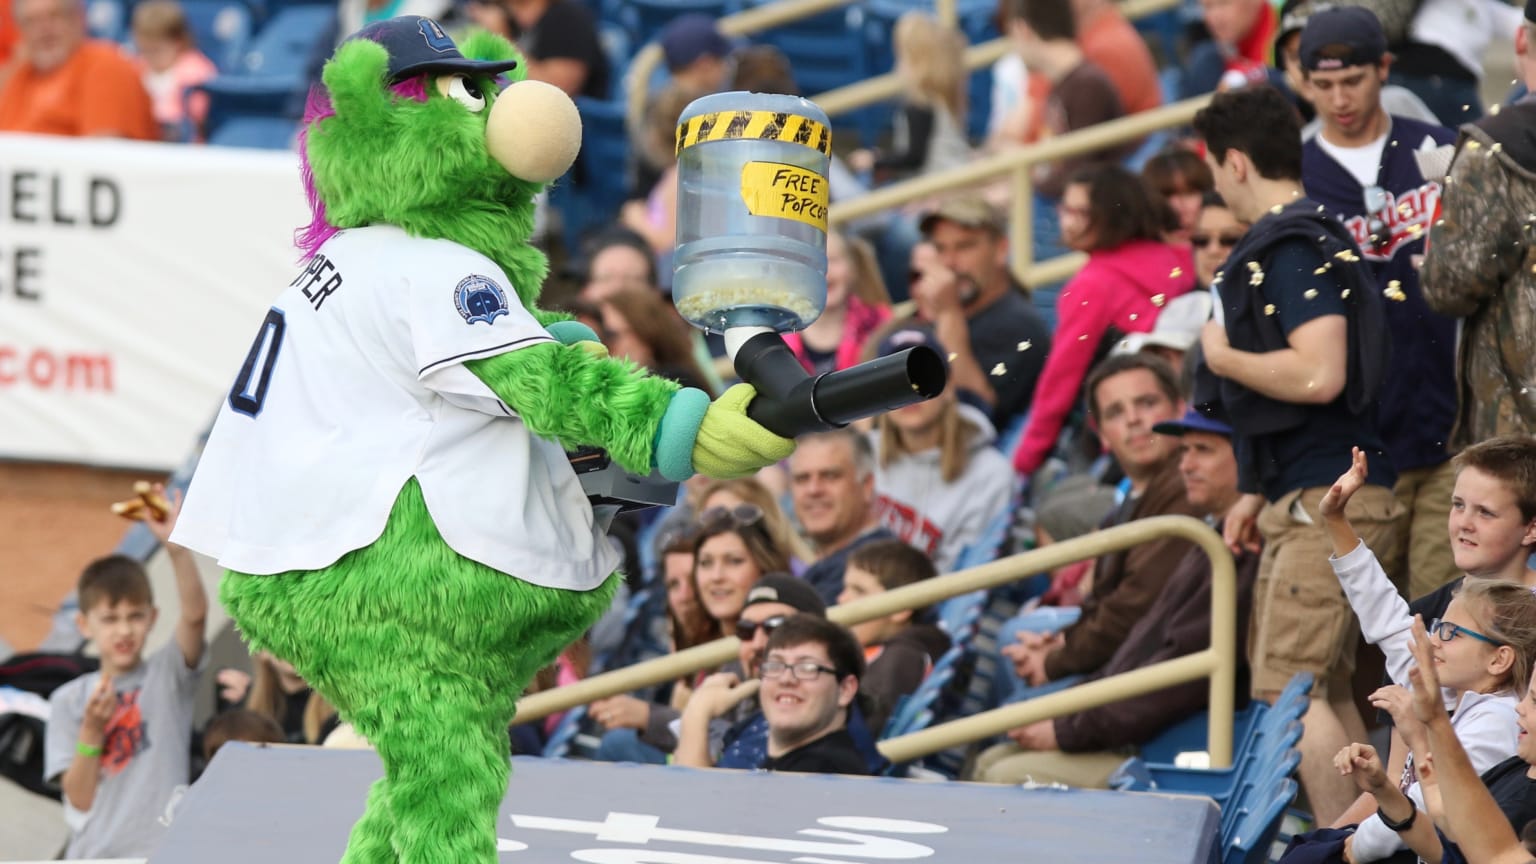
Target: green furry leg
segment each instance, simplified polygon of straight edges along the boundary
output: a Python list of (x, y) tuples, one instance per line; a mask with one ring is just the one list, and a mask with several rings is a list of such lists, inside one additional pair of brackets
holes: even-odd
[(380, 778), (371, 787), (363, 816), (354, 824), (342, 864), (392, 864), (400, 859), (393, 846), (394, 831), (393, 816), (389, 802), (389, 786), (387, 778)]
[(496, 813), (506, 789), (509, 749), (508, 731), (517, 698), (536, 672), (549, 664), (607, 609), (617, 585), (616, 576), (589, 593), (534, 586), (457, 555), (441, 539), (426, 510), (418, 484), (412, 479), (402, 490), (381, 539), (320, 571), (264, 576), (227, 573), (219, 595), (251, 644), (288, 660), (379, 752), (386, 770), (350, 840), (346, 864), (374, 864), (388, 845), (400, 862), (469, 862), (495, 864)]

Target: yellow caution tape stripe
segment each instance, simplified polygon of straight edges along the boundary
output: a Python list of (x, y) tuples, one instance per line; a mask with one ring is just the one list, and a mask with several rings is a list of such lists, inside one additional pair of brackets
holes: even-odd
[(686, 148), (705, 142), (736, 139), (776, 140), (805, 146), (831, 157), (831, 133), (827, 126), (815, 120), (795, 114), (743, 110), (719, 112), (696, 116), (678, 125), (676, 135), (676, 150), (679, 154)]

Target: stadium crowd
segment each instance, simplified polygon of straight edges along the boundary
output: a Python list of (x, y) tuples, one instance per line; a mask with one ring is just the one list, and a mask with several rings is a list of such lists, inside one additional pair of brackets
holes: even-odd
[[(946, 603), (845, 628), (825, 621), (827, 608), (1010, 554), (1146, 517), (1175, 514), (1206, 520), (1237, 559), (1243, 696), (1271, 703), (1297, 672), (1316, 676), (1300, 742), (1304, 803), (1319, 830), (1299, 840), (1293, 860), (1530, 860), (1518, 839), (1536, 816), (1536, 595), (1536, 359), (1536, 271), (1528, 251), (1536, 204), (1536, 104), (1481, 105), (1484, 51), (1514, 49), (1523, 88), (1536, 82), (1536, 2), (1521, 10), (1493, 0), (1347, 3), (1203, 0), (1176, 92), (1219, 92), (1182, 133), (1039, 166), (1033, 249), (1085, 252), (1087, 263), (1061, 286), (1020, 284), (1009, 265), (1008, 187), (967, 189), (828, 234), (827, 311), (790, 344), (808, 371), (826, 372), (923, 344), (945, 357), (950, 383), (940, 396), (854, 428), (804, 437), (791, 459), (748, 480), (687, 482), (676, 506), (621, 516), (612, 539), (624, 549), (626, 585), (609, 616), (539, 679), (545, 689), (648, 656), (738, 635), (740, 653), (724, 667), (511, 729), (514, 752), (540, 754), (572, 726), (588, 736), (588, 759), (873, 775), (890, 770), (875, 744), (912, 727), (904, 705), (921, 695), (949, 716), (1026, 699), (1204, 649), (1211, 637), (1210, 561), (1187, 540), (1164, 539), (992, 591), (984, 606), (999, 626), (984, 639)], [(99, 654), (99, 668), (53, 690), (40, 781), (64, 800), (72, 857), (141, 857), (165, 830), (160, 818), (213, 751), (229, 740), (317, 743), (349, 737), (342, 719), (280, 657), (257, 656), (252, 673), (219, 669), (220, 710), (205, 729), (192, 729), (194, 686), (205, 670), (205, 598), (189, 553), (169, 545), (180, 602), (174, 641), (152, 650), (144, 642), (156, 610), (140, 563), (104, 557), (79, 577), (80, 629)], [(1158, 106), (1155, 53), (1111, 0), (999, 0), (997, 26), (1014, 50), (996, 65), (985, 137), (970, 139), (963, 34), (913, 11), (892, 32), (903, 99), (883, 139), (841, 153), (832, 175), (835, 199)], [(667, 299), (676, 206), (671, 140), (679, 112), (697, 95), (738, 87), (796, 93), (792, 69), (771, 47), (734, 45), (705, 17), (684, 16), (659, 35), (670, 79), (653, 93), (635, 143), (632, 201), (570, 258), (585, 277), (562, 303), (603, 337), (611, 355), (718, 393), (720, 346), (683, 323)], [(132, 52), (89, 37), (81, 0), (0, 0), (19, 26), (0, 28), (0, 131), (194, 141), (208, 105), (187, 89), (214, 75), (173, 0), (143, 0), (132, 9)], [(1207, 706), (1199, 681), (1016, 729), (965, 754), (960, 779), (1101, 786), (1128, 756)], [(607, 94), (613, 77), (589, 10), (574, 0), (342, 3), (342, 32), (391, 14), (425, 13), (497, 30), (522, 44), (530, 74), (574, 94)], [(923, 687), (937, 666), (964, 668), (937, 697)], [(1391, 727), (1389, 752), (1370, 746), (1372, 728)], [(136, 748), (147, 727), (172, 747)], [(175, 505), (153, 531), (168, 539)]]

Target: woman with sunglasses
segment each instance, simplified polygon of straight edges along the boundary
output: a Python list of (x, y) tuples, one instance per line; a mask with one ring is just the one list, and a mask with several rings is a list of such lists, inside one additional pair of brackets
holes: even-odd
[(702, 486), (697, 501), (697, 510), (701, 513), (717, 507), (734, 508), (740, 505), (753, 505), (762, 511), (764, 525), (774, 548), (786, 554), (790, 563), (789, 571), (799, 576), (817, 557), (809, 545), (796, 531), (780, 505), (774, 491), (755, 477), (710, 480)]
[(1248, 230), (1248, 226), (1237, 218), (1218, 194), (1209, 191), (1204, 199), (1190, 239), (1193, 249), (1195, 265), (1196, 287), (1201, 290), (1209, 290), (1217, 272), (1225, 262), (1231, 251)]
[(714, 624), (714, 639), (732, 635), (751, 586), (766, 573), (788, 570), (787, 554), (774, 544), (766, 525), (763, 510), (755, 505), (743, 504), (733, 507), (714, 507), (701, 512), (698, 522), (699, 533), (695, 544), (694, 591)]
[(1064, 287), (1056, 302), (1058, 322), (1030, 409), (1023, 437), (1013, 455), (1014, 470), (1026, 477), (1034, 473), (1052, 452), (1069, 415), (1081, 403), (1080, 390), (1088, 371), (1125, 334), (1150, 332), (1166, 302), (1194, 289), (1194, 265), (1190, 248), (1164, 243), (1163, 233), (1172, 218), (1167, 205), (1136, 176), (1115, 164), (1094, 164), (1081, 169), (1068, 180), (1059, 207), (1062, 243), (1089, 256), (1087, 263)]
[[(1453, 712), (1452, 726), (1477, 772), (1487, 772), (1517, 752), (1518, 729), (1515, 705), (1528, 686), (1536, 650), (1536, 597), (1522, 584), (1496, 580), (1467, 581), (1441, 617), (1430, 628), (1437, 670), (1447, 708)], [(1372, 693), (1371, 704), (1390, 713), (1411, 754), (1421, 758), (1429, 753), (1427, 731), (1413, 716), (1407, 671), (1413, 663), (1409, 636), (1414, 622), (1407, 605), (1343, 514), (1350, 497), (1366, 482), (1367, 466), (1365, 454), (1355, 447), (1351, 467), (1328, 491), (1318, 506), (1333, 546), (1332, 562), (1367, 639), (1382, 648), (1394, 683)], [(1374, 797), (1346, 812), (1360, 824), (1343, 842), (1342, 859), (1348, 862), (1378, 861), (1406, 848), (1401, 832), (1407, 830), (1402, 821), (1387, 822)], [(1403, 791), (1419, 811), (1425, 809), (1424, 794), (1410, 760)]]

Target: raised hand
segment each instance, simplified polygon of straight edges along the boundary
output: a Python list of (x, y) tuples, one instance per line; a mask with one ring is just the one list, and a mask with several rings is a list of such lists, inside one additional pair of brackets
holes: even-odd
[(1421, 740), (1423, 724), (1415, 716), (1412, 704), (1413, 697), (1407, 688), (1393, 684), (1378, 689), (1370, 695), (1369, 700), (1373, 706), (1389, 713), (1402, 737), (1411, 744), (1417, 740)]
[(117, 697), (109, 674), (103, 673), (87, 701), (82, 726), (82, 738), (91, 739), (82, 743), (97, 744), (105, 737), (105, 731), (117, 708)]
[(1415, 661), (1415, 666), (1409, 673), (1412, 690), (1411, 704), (1414, 715), (1420, 723), (1428, 724), (1446, 714), (1437, 672), (1434, 663), (1434, 650), (1421, 616), (1416, 615), (1413, 623), (1411, 648)]
[(1352, 743), (1341, 749), (1334, 759), (1334, 764), (1342, 776), (1352, 776), (1359, 790), (1375, 795), (1389, 786), (1391, 782), (1387, 776), (1382, 762), (1376, 750), (1370, 744)]
[(1346, 506), (1352, 495), (1365, 484), (1368, 472), (1366, 454), (1356, 446), (1352, 450), (1352, 467), (1338, 478), (1321, 500), (1319, 507), (1321, 514), (1326, 518), (1337, 518), (1343, 516)]

